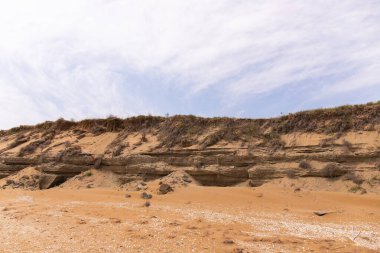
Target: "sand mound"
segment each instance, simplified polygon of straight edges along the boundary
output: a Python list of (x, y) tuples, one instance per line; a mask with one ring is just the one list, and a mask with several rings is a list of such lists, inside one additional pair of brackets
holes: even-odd
[(183, 171), (179, 170), (177, 171), (175, 171), (164, 177), (160, 179), (159, 180), (159, 184), (167, 184), (175, 188), (176, 187), (181, 187), (189, 185), (189, 184), (200, 185), (196, 180), (187, 173)]
[(33, 167), (28, 167), (14, 174), (0, 180), (0, 188), (5, 189), (15, 189), (19, 188), (22, 189), (35, 190), (40, 189), (40, 181), (42, 174), (40, 171)]
[(175, 190), (175, 189), (188, 186), (190, 184), (196, 185), (200, 185), (196, 180), (187, 173), (183, 171), (175, 171), (157, 181), (159, 185), (156, 191), (159, 194), (166, 194)]
[(59, 187), (64, 188), (71, 189), (92, 188), (116, 188), (120, 186), (120, 182), (118, 176), (111, 172), (98, 170), (94, 169), (90, 169), (90, 170), (83, 172), (80, 174), (71, 178), (64, 183)]
[(151, 193), (164, 194), (175, 190), (176, 189), (190, 185), (200, 185), (196, 180), (187, 173), (183, 171), (179, 170), (171, 173), (159, 179), (147, 182), (143, 180), (135, 180), (124, 185), (122, 188), (128, 191), (143, 191)]

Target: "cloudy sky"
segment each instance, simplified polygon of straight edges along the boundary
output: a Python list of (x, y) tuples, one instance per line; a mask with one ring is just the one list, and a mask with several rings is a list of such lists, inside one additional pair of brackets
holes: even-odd
[(10, 1), (0, 0), (0, 128), (4, 129), (22, 124), (32, 124), (61, 117), (68, 119), (79, 119), (93, 117), (105, 117), (111, 114), (123, 117), (139, 114), (194, 114), (204, 116), (266, 117), (307, 109), (380, 100), (380, 2), (376, 0), (162, 0), (64, 0), (14, 0)]

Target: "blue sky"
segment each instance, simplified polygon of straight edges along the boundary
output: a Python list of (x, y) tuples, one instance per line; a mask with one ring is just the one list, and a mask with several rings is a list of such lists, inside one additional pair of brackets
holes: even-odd
[(123, 117), (149, 113), (155, 115), (192, 114), (205, 116), (268, 117), (308, 109), (380, 100), (380, 2), (376, 0), (328, 0), (182, 0), (140, 0), (69, 0), (65, 1), (43, 0), (13, 0), (0, 3), (0, 128), (4, 129), (23, 124), (33, 124), (62, 117), (69, 119), (80, 119), (92, 117), (105, 117), (111, 114)]

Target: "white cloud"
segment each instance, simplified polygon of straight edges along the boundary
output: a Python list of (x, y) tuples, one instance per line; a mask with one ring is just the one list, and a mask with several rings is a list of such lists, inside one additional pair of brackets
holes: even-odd
[(147, 112), (163, 112), (141, 94), (134, 94), (129, 88), (136, 85), (119, 73), (125, 70), (142, 76), (157, 73), (164, 81), (150, 85), (172, 85), (172, 89), (186, 89), (195, 96), (210, 88), (220, 86), (220, 97), (227, 97), (232, 102), (281, 87), (314, 79), (321, 79), (319, 93), (314, 99), (319, 99), (344, 91), (351, 91), (380, 85), (377, 75), (380, 59), (380, 5), (378, 1), (370, 0), (355, 1), (321, 0), (261, 0), (257, 1), (241, 0), (188, 0), (184, 1), (168, 0), (157, 1), (151, 0), (134, 1), (130, 0), (71, 0), (63, 1), (41, 0), (0, 1), (0, 113), (4, 115), (0, 121), (0, 128), (60, 117), (77, 118), (103, 116), (111, 113), (123, 115)]

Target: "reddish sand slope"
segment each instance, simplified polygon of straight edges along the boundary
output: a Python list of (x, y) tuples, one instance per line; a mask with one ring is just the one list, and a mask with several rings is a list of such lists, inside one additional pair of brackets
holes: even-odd
[[(0, 252), (149, 252), (378, 252), (380, 248), (380, 196), (372, 194), (360, 195), (347, 193), (296, 191), (270, 185), (254, 188), (236, 187), (224, 188), (189, 185), (166, 195), (154, 195), (150, 202), (150, 207), (144, 207), (145, 200), (140, 198), (140, 192), (129, 192), (130, 198), (125, 197), (126, 191), (99, 188), (76, 190), (58, 188), (42, 191), (3, 190), (0, 195)], [(331, 213), (321, 217), (315, 215), (313, 211), (327, 211)]]

